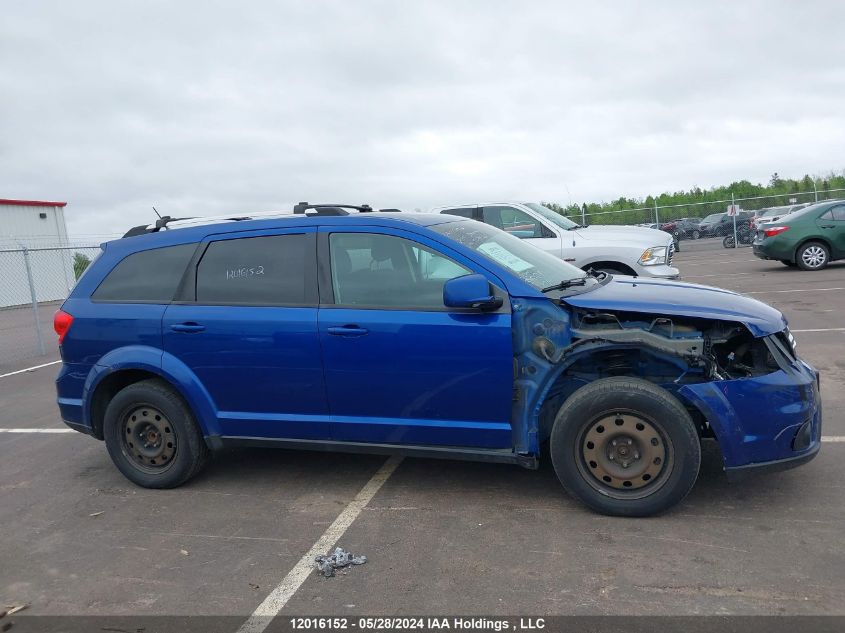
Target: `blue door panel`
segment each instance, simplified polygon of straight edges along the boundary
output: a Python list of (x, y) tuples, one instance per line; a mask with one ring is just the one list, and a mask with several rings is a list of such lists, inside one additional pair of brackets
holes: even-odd
[[(327, 391), (334, 425), (334, 440), (489, 447), (512, 447), (510, 416), (513, 383), (510, 314), (459, 314), (431, 311), (322, 308), (319, 315), (319, 332), (324, 361)], [(347, 336), (336, 332), (349, 325), (366, 332)]]
[[(223, 435), (245, 437), (330, 439), (330, 428), (317, 332), (317, 309), (312, 307), (222, 306), (173, 304), (167, 308), (162, 325), (165, 350), (181, 359), (198, 377), (213, 399)], [(187, 323), (202, 326), (200, 331), (185, 331), (181, 326)]]

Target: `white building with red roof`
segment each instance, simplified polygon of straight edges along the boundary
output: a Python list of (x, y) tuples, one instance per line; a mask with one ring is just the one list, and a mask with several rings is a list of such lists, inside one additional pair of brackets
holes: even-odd
[(67, 202), (8, 199), (0, 199), (0, 308), (31, 305), (34, 293), (37, 304), (64, 299), (75, 284), (74, 262), (75, 250), (70, 248), (64, 213)]

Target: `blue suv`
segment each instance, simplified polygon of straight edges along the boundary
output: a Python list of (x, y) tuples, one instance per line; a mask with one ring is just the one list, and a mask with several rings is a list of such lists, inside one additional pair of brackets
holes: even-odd
[(54, 318), (64, 364), (57, 379), (59, 409), (68, 426), (104, 441), (113, 462), (128, 479), (143, 487), (166, 488), (180, 485), (198, 473), (213, 451), (231, 445), (273, 445), (288, 448), (386, 453), (503, 462), (535, 469), (546, 445), (559, 480), (571, 494), (598, 512), (627, 516), (651, 515), (677, 504), (692, 488), (699, 470), (702, 439), (717, 440), (728, 475), (796, 466), (813, 458), (820, 448), (821, 408), (817, 372), (798, 357), (783, 314), (765, 304), (726, 290), (685, 283), (584, 272), (488, 224), (447, 215), (375, 212), (368, 208), (300, 204), (291, 214), (159, 222), (106, 244)]

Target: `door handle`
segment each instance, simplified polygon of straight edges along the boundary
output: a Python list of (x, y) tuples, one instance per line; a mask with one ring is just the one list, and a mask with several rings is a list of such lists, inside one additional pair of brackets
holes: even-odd
[(172, 331), (177, 332), (182, 332), (189, 333), (200, 332), (205, 330), (205, 326), (196, 323), (190, 322), (185, 323), (177, 324), (172, 324), (170, 327)]
[(353, 325), (347, 325), (343, 326), (327, 327), (327, 332), (331, 335), (351, 337), (356, 337), (366, 335), (369, 330)]
[(828, 229), (836, 228), (835, 225), (821, 225), (821, 228)]

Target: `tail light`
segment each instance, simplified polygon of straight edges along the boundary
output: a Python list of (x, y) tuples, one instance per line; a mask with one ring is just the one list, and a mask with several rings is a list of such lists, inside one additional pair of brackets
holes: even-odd
[(58, 336), (58, 344), (61, 345), (65, 336), (72, 324), (73, 320), (73, 316), (59, 309), (54, 316), (54, 329)]
[(788, 226), (775, 226), (777, 227), (765, 228), (764, 231), (764, 235), (767, 237), (773, 237), (782, 233), (790, 229)]

